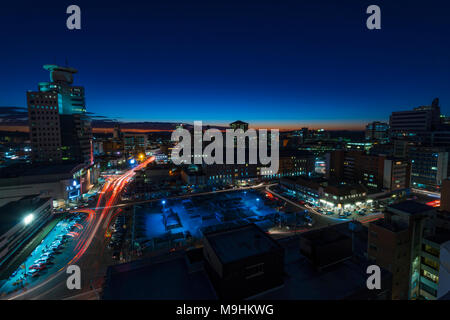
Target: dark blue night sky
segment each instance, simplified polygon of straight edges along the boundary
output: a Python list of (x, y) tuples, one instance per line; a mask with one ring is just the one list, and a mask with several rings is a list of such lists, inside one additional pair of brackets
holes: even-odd
[[(1, 41), (0, 106), (26, 106), (26, 90), (35, 90), (38, 82), (49, 80), (41, 65), (52, 63), (64, 65), (66, 58), (71, 66), (77, 68), (76, 84), (85, 86), (88, 111), (124, 121), (187, 121), (200, 120), (215, 124), (227, 123), (238, 118), (256, 126), (354, 128), (374, 120), (387, 120), (391, 111), (408, 109), (430, 103), (434, 97), (440, 97), (443, 113), (450, 113), (450, 5), (443, 1), (420, 1), (286, 0), (268, 1), (227, 0), (93, 1), (18, 1), (1, 1), (0, 8), (0, 35)], [(66, 7), (71, 4), (80, 5), (82, 12), (82, 31), (66, 30)], [(366, 30), (366, 7), (372, 4), (380, 5), (382, 12), (382, 30)]]

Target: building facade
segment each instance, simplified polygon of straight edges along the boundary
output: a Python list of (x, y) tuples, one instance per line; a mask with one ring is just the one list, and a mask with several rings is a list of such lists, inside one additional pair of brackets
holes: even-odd
[(387, 142), (389, 139), (389, 124), (387, 123), (380, 122), (376, 121), (376, 122), (369, 123), (366, 127), (365, 132), (365, 136), (366, 140), (372, 141)]
[(416, 188), (437, 189), (448, 176), (449, 160), (449, 154), (444, 148), (413, 146), (415, 147), (409, 147), (408, 152), (408, 156), (411, 160), (412, 166), (411, 178), (412, 186)]
[(385, 217), (369, 224), (368, 246), (368, 257), (373, 263), (390, 271), (393, 275), (392, 299), (397, 300), (417, 299), (421, 297), (421, 285), (420, 278), (422, 245), (424, 237), (435, 234), (435, 223), (436, 213), (433, 208), (423, 204), (412, 201), (406, 201), (389, 206), (385, 213)]
[(93, 155), (92, 136), (90, 120), (86, 115), (84, 88), (79, 86), (72, 86), (73, 76), (77, 71), (76, 69), (51, 65), (44, 65), (44, 69), (50, 72), (50, 82), (40, 82), (37, 91), (27, 91), (27, 101), (31, 143), (34, 162), (53, 162), (70, 161), (83, 162), (89, 164), (93, 164)]

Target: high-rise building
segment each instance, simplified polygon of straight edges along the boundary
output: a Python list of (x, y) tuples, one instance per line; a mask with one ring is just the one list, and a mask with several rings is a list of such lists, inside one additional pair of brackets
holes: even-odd
[(146, 150), (148, 145), (148, 138), (147, 134), (139, 133), (126, 133), (123, 135), (124, 147), (125, 152), (131, 155), (136, 155), (140, 153), (145, 153)]
[(411, 175), (411, 164), (409, 160), (388, 158), (384, 160), (383, 186), (383, 188), (391, 191), (396, 190), (400, 190), (405, 189), (410, 187)]
[(400, 139), (413, 140), (416, 142), (429, 145), (433, 144), (433, 132), (435, 132), (443, 130), (439, 103), (439, 99), (435, 98), (430, 106), (422, 106), (415, 108), (411, 111), (403, 111), (393, 112), (390, 117), (390, 134), (392, 139)]
[(328, 163), (327, 176), (331, 178), (361, 183), (371, 189), (386, 190), (391, 191), (409, 188), (410, 184), (410, 176), (411, 166), (409, 161), (399, 158), (388, 157), (384, 155), (367, 154), (362, 151), (353, 151), (337, 150), (329, 154), (327, 162)]
[(84, 88), (79, 86), (72, 86), (73, 76), (78, 70), (72, 68), (53, 65), (44, 65), (44, 69), (50, 72), (50, 82), (39, 82), (37, 91), (27, 91), (27, 99), (30, 133), (33, 155), (33, 161), (40, 162), (52, 162), (71, 161), (85, 163), (93, 163), (92, 134), (89, 118), (85, 114), (86, 109), (85, 105)]
[(366, 140), (383, 142), (387, 142), (389, 139), (389, 124), (377, 121), (375, 122), (370, 123), (366, 126), (365, 135)]
[(437, 98), (433, 100), (433, 101), (431, 106), (423, 106), (415, 108), (411, 111), (403, 111), (393, 112), (390, 118), (390, 124), (391, 132), (395, 135), (401, 134), (405, 134), (429, 131), (435, 130), (439, 128), (440, 122), (440, 114), (439, 99)]
[(93, 155), (92, 132), (91, 126), (88, 117), (83, 114), (74, 114), (70, 115), (62, 114), (60, 117), (61, 128), (62, 156), (62, 160), (76, 161), (82, 163), (93, 163)]
[(306, 175), (310, 175), (314, 172), (315, 168), (315, 159), (314, 155), (310, 152), (301, 150), (290, 149), (286, 149), (282, 148), (279, 153), (279, 168), (278, 173), (275, 175), (281, 178), (281, 177), (285, 177)]
[(437, 189), (442, 183), (442, 181), (448, 177), (449, 155), (445, 148), (427, 147), (408, 147), (408, 158), (411, 159), (412, 166), (411, 181), (413, 187), (418, 188)]
[(114, 127), (113, 132), (113, 138), (114, 140), (118, 140), (122, 139), (122, 133), (120, 127), (119, 123), (118, 125), (117, 123)]
[(30, 131), (30, 137), (33, 155), (33, 161), (44, 162), (57, 162), (61, 160), (61, 145), (60, 122), (58, 100), (58, 96), (56, 93), (48, 92), (27, 92), (28, 111), (28, 115)]

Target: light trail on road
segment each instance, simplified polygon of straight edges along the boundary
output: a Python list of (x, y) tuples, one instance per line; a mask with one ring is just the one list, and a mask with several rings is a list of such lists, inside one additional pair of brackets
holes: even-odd
[[(66, 267), (79, 261), (88, 250), (94, 238), (99, 231), (102, 221), (108, 221), (111, 214), (114, 210), (110, 210), (119, 199), (120, 201), (120, 195), (126, 185), (131, 179), (135, 175), (136, 171), (146, 167), (150, 163), (154, 161), (156, 157), (150, 157), (134, 168), (115, 178), (109, 178), (102, 188), (95, 208), (85, 208), (69, 211), (75, 213), (79, 212), (88, 213), (88, 223), (79, 239), (75, 250), (76, 254), (67, 264), (42, 282), (30, 288), (23, 292), (18, 293), (7, 298), (9, 300), (21, 298), (34, 299), (44, 298), (57, 287), (65, 287), (66, 282), (65, 271)], [(106, 200), (106, 206), (101, 206), (102, 202)], [(103, 232), (100, 232), (102, 238), (104, 239)], [(53, 285), (51, 285), (55, 280), (59, 280)], [(39, 289), (46, 290), (40, 292)]]

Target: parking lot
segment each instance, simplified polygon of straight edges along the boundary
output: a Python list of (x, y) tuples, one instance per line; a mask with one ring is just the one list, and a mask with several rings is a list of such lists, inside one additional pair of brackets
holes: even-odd
[(72, 214), (58, 222), (42, 241), (37, 246), (21, 265), (10, 276), (0, 289), (1, 294), (8, 294), (43, 280), (47, 276), (61, 269), (70, 259), (76, 246), (78, 237), (84, 228), (87, 214), (81, 213), (77, 213), (76, 215)]
[(164, 200), (136, 207), (136, 212), (133, 225), (134, 245), (142, 250), (146, 249), (151, 250), (165, 248), (173, 248), (186, 244), (195, 239), (202, 239), (203, 233), (242, 224), (253, 223), (258, 225), (264, 230), (268, 231), (274, 227), (287, 226), (305, 226), (310, 223), (305, 212), (273, 197), (269, 197), (265, 192), (249, 190), (243, 191), (233, 191), (192, 197), (168, 201)]

